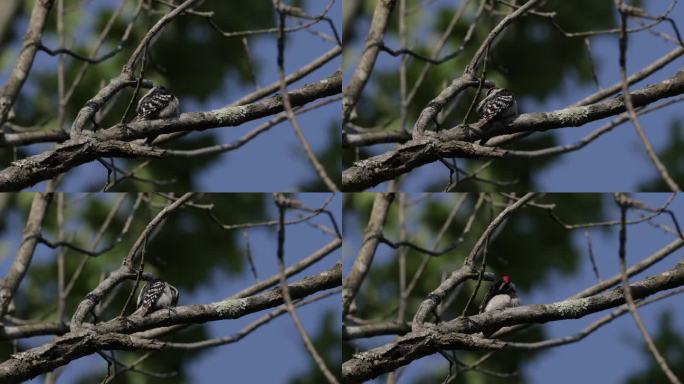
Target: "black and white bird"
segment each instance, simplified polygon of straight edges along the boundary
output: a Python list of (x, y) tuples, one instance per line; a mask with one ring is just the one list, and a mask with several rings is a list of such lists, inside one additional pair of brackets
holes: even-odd
[[(156, 86), (146, 93), (139, 101), (136, 109), (137, 115), (135, 120), (151, 120), (176, 117), (180, 114), (180, 104), (178, 98), (162, 86)], [(146, 142), (149, 144), (153, 142), (157, 135), (148, 138)]]
[(169, 90), (162, 86), (156, 86), (149, 90), (138, 102), (136, 110), (138, 119), (143, 120), (150, 120), (174, 117), (178, 116), (179, 112), (179, 101), (177, 97), (172, 94)]
[(160, 279), (154, 279), (146, 284), (139, 294), (137, 301), (137, 310), (132, 314), (137, 315), (144, 316), (159, 309), (175, 307), (177, 305), (179, 297), (179, 292), (174, 286)]
[(517, 103), (513, 94), (505, 88), (490, 88), (485, 98), (477, 105), (477, 111), (480, 116), (480, 120), (471, 127), (479, 129), (494, 121), (499, 121), (509, 119), (517, 115), (518, 113)]
[(481, 313), (513, 307), (519, 306), (520, 304), (514, 284), (511, 281), (509, 276), (504, 275), (492, 285), (486, 294), (482, 301), (478, 312)]
[[(511, 281), (509, 276), (504, 275), (492, 285), (486, 294), (482, 301), (479, 309), (479, 313), (483, 313), (512, 307), (516, 307), (520, 305), (516, 292), (514, 284)], [(489, 327), (484, 329), (480, 336), (483, 337), (488, 337), (498, 331), (500, 327)]]

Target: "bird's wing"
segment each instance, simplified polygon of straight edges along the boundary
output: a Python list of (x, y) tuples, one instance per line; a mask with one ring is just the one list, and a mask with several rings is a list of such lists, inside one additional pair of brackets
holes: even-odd
[(138, 303), (137, 301), (138, 310), (135, 312), (141, 311), (143, 316), (149, 311), (162, 293), (163, 293), (165, 284), (161, 281), (155, 281), (146, 284), (138, 297)]
[(137, 110), (138, 115), (145, 117), (149, 117), (159, 113), (164, 107), (169, 104), (169, 103), (173, 97), (170, 93), (158, 93), (151, 97), (145, 97), (139, 102)]
[(490, 98), (491, 97), (487, 96), (479, 102), (476, 108), (476, 113), (477, 111), (478, 115), (482, 115), (483, 111), (483, 109)]
[(483, 108), (481, 115), (490, 119), (495, 118), (503, 112), (507, 110), (513, 103), (513, 98), (512, 94), (500, 92), (497, 97), (490, 100)]
[(496, 295), (497, 289), (499, 285), (498, 281), (493, 284), (490, 287), (485, 296), (482, 300), (479, 309), (479, 313), (483, 313), (485, 310), (487, 304), (491, 299), (493, 297)]

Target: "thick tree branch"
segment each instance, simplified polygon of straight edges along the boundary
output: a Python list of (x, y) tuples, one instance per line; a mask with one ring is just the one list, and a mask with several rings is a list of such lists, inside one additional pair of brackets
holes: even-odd
[[(522, 114), (506, 125), (493, 127), (483, 136), (474, 133), (463, 126), (428, 135), (423, 135), (400, 146), (395, 150), (357, 162), (342, 173), (342, 186), (344, 191), (357, 191), (366, 189), (410, 171), (415, 168), (444, 158), (455, 157), (471, 158), (476, 157), (507, 158), (508, 156), (515, 157), (515, 153), (502, 148), (481, 146), (471, 143), (476, 140), (515, 133), (543, 131), (567, 127), (578, 127), (588, 123), (625, 112), (626, 108), (622, 95), (613, 98), (583, 106), (574, 106), (550, 112), (539, 112)], [(658, 100), (684, 93), (684, 71), (681, 71), (671, 78), (642, 88), (630, 93), (632, 105), (636, 108), (645, 106)]]
[[(472, 334), (489, 327), (500, 327), (518, 324), (540, 323), (568, 319), (575, 319), (624, 304), (625, 300), (622, 289), (616, 289), (586, 298), (573, 299), (547, 304), (530, 305), (485, 313), (467, 317), (460, 317), (436, 326), (409, 333), (396, 341), (368, 351), (356, 354), (342, 365), (342, 374), (345, 382), (359, 382), (370, 379), (408, 364), (412, 361), (434, 353), (441, 349), (478, 349), (499, 350), (507, 348), (507, 342), (494, 339), (483, 339)], [(673, 269), (637, 282), (629, 286), (634, 299), (641, 299), (661, 291), (684, 285), (684, 262), (680, 262)]]
[(34, 131), (11, 133), (6, 133), (0, 136), (0, 147), (7, 147), (18, 146), (37, 143), (50, 142), (63, 142), (69, 138), (69, 134), (62, 130), (37, 130), (39, 131)]
[(411, 331), (411, 325), (404, 322), (392, 321), (394, 322), (386, 322), (363, 325), (343, 325), (342, 330), (342, 338), (345, 340), (360, 338), (366, 338), (384, 335), (402, 335)]
[[(0, 383), (20, 382), (69, 363), (71, 361), (101, 350), (118, 349), (124, 350), (155, 349), (163, 348), (163, 342), (153, 341), (139, 338), (126, 334), (153, 328), (177, 324), (188, 324), (240, 318), (246, 315), (283, 304), (282, 292), (279, 288), (241, 299), (230, 299), (208, 304), (201, 304), (176, 307), (171, 311), (159, 310), (145, 317), (135, 316), (115, 319), (108, 322), (84, 328), (68, 333), (52, 342), (14, 355), (0, 365)], [(341, 265), (337, 263), (335, 267), (311, 277), (307, 277), (288, 286), (292, 299), (300, 299), (320, 291), (341, 286)]]
[[(237, 126), (246, 122), (278, 113), (284, 110), (282, 97), (278, 95), (249, 104), (238, 106), (228, 106), (215, 110), (203, 112), (194, 112), (181, 114), (177, 119), (144, 120), (130, 123), (125, 126), (117, 125), (96, 133), (95, 137), (102, 140), (121, 140), (128, 141), (165, 133), (182, 132), (230, 126)], [(335, 95), (341, 93), (341, 72), (337, 71), (332, 75), (315, 83), (307, 84), (300, 88), (287, 92), (293, 107), (298, 107), (322, 98)]]
[(437, 134), (424, 135), (403, 145), (399, 146), (396, 150), (389, 151), (381, 155), (358, 161), (354, 165), (345, 170), (342, 175), (342, 189), (347, 192), (361, 191), (385, 181), (391, 180), (416, 168), (439, 160), (443, 158), (458, 157), (470, 158), (489, 157), (504, 157), (505, 150), (498, 148), (490, 148), (463, 141), (451, 140), (446, 132), (441, 132)]
[[(230, 126), (237, 126), (246, 122), (277, 113), (283, 110), (282, 100), (280, 96), (274, 96), (254, 103), (240, 106), (231, 106), (211, 111), (186, 113), (175, 119), (163, 119), (130, 123), (126, 126), (118, 125), (99, 132), (85, 131), (75, 139), (69, 140), (49, 151), (17, 161), (0, 172), (0, 191), (14, 191), (22, 189), (65, 172), (70, 169), (101, 157), (122, 157), (126, 158), (147, 157), (157, 158), (164, 156), (164, 149), (152, 148), (129, 142), (133, 140), (164, 133), (183, 132)], [(341, 73), (337, 72), (330, 77), (313, 84), (306, 85), (289, 93), (292, 105), (298, 107), (321, 98), (341, 93)], [(114, 92), (115, 88), (125, 86), (127, 82), (121, 82), (104, 88), (107, 92), (103, 91), (94, 98), (100, 103)], [(86, 111), (82, 110), (76, 120), (85, 122), (90, 115), (95, 113), (100, 108), (94, 106)]]
[(6, 326), (0, 330), (0, 340), (24, 339), (30, 337), (49, 335), (61, 335), (66, 333), (69, 331), (69, 327), (65, 324), (60, 322), (44, 322), (46, 323), (24, 324), (26, 325)]
[[(269, 322), (287, 312), (285, 306), (283, 305), (252, 322), (237, 332), (229, 336), (202, 340), (193, 342), (164, 342), (164, 349), (189, 350), (201, 349), (234, 343), (239, 341)], [(337, 294), (341, 293), (341, 288), (337, 288), (296, 302), (295, 307), (299, 308)], [(144, 332), (133, 334), (136, 336), (144, 334)], [(160, 329), (170, 329), (174, 327), (166, 327)]]
[(12, 165), (0, 171), (0, 191), (18, 191), (42, 181), (52, 178), (82, 164), (89, 162), (101, 157), (112, 157), (133, 158), (142, 156), (149, 157), (159, 157), (164, 153), (161, 149), (142, 146), (134, 143), (118, 141), (100, 141), (82, 136), (76, 139), (69, 140), (50, 151), (13, 162)]

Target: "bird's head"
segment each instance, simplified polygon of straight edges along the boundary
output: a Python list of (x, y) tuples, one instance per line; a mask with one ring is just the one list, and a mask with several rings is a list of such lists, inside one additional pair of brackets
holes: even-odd
[(499, 280), (498, 285), (498, 292), (503, 293), (515, 293), (515, 286), (508, 275), (502, 275)]

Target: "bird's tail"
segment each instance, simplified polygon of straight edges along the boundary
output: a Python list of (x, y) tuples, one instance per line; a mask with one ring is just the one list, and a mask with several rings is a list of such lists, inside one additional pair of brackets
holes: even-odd
[(145, 316), (148, 312), (149, 308), (145, 306), (140, 306), (130, 315), (133, 316)]

